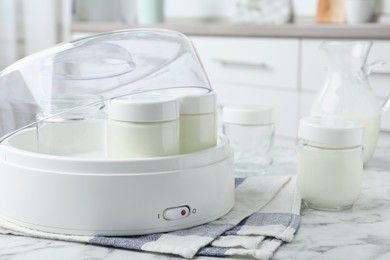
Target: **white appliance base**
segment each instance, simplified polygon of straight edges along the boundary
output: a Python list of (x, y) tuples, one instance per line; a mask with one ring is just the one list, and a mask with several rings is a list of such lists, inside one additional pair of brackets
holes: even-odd
[(113, 236), (136, 235), (170, 231), (187, 228), (206, 223), (221, 217), (233, 207), (234, 199), (234, 186), (233, 157), (227, 139), (221, 135), (218, 146), (201, 152), (176, 156), (131, 160), (95, 159), (46, 155), (22, 149), (26, 142), (28, 131), (14, 135), (8, 142), (0, 145), (0, 215), (10, 222), (33, 229), (54, 233), (95, 236)]

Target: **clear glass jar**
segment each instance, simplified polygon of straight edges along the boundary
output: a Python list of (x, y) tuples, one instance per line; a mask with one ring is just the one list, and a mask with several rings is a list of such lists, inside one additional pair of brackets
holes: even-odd
[(250, 176), (254, 175), (265, 174), (269, 165), (273, 162), (273, 156), (272, 151), (274, 139), (275, 126), (274, 122), (273, 109), (268, 107), (250, 106), (225, 106), (223, 109), (223, 133), (229, 138), (230, 144), (234, 152), (235, 173), (239, 176)]
[(361, 189), (363, 166), (363, 151), (362, 147), (363, 139), (363, 126), (350, 121), (316, 117), (307, 117), (301, 119), (299, 133), (301, 139), (298, 160), (298, 170), (297, 187), (305, 205), (311, 208), (320, 210), (337, 211), (349, 209), (357, 199), (360, 193)]
[(104, 110), (105, 106), (102, 96), (89, 94), (79, 95), (65, 94), (63, 95), (57, 95), (56, 98), (51, 98), (41, 106), (44, 108), (43, 113), (37, 115), (38, 120), (42, 120), (37, 125), (38, 152), (45, 154), (67, 156), (76, 156), (81, 157), (95, 155), (105, 155), (105, 123), (106, 115)]

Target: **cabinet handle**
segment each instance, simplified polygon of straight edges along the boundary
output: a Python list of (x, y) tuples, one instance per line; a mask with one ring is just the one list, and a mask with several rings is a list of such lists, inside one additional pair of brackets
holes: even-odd
[(270, 70), (271, 68), (267, 63), (263, 62), (258, 62), (240, 61), (236, 60), (220, 59), (215, 59), (213, 60), (223, 66), (228, 67), (247, 67), (260, 69), (265, 70)]
[(368, 64), (367, 64), (365, 69), (366, 69), (367, 74), (390, 74), (390, 60), (378, 60)]
[(371, 70), (371, 74), (379, 74), (377, 75), (381, 74), (381, 75), (385, 74), (387, 74), (385, 75), (390, 74), (390, 68), (388, 67), (377, 67), (379, 68), (374, 68)]

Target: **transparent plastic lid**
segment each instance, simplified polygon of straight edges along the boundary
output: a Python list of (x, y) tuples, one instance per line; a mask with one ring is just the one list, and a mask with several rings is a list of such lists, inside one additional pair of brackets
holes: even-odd
[(33, 126), (40, 121), (49, 119), (57, 114), (65, 114), (74, 109), (82, 109), (83, 113), (88, 112), (88, 106), (95, 107), (110, 99), (147, 91), (174, 91), (179, 88), (198, 93), (207, 93), (211, 91), (210, 83), (199, 59), (189, 39), (182, 34), (174, 31), (155, 29), (134, 29), (105, 33), (60, 44), (22, 59), (0, 72), (0, 141), (4, 141), (8, 137), (22, 129)]

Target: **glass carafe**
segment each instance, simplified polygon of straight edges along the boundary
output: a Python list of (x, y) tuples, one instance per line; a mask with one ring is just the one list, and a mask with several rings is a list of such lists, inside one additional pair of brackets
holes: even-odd
[(372, 44), (371, 42), (357, 41), (350, 41), (340, 42), (328, 41), (321, 44), (320, 48), (326, 52), (328, 60), (327, 75), (324, 85), (317, 94), (311, 108), (311, 115), (316, 116), (327, 116), (348, 119), (359, 123), (363, 125), (365, 131), (363, 144), (364, 148), (364, 162), (367, 162), (373, 155), (376, 145), (380, 128), (380, 110), (378, 102), (367, 80), (368, 70), (366, 64), (367, 57)]

